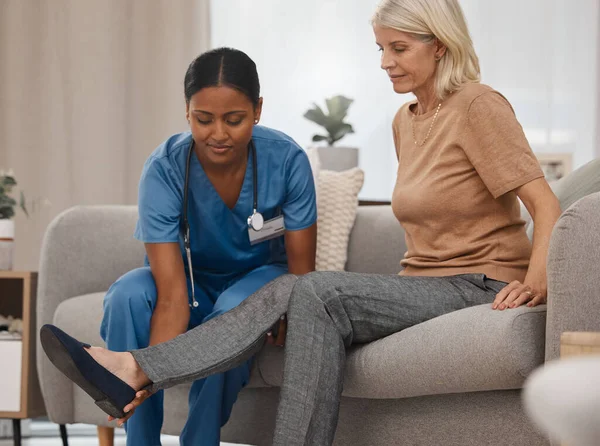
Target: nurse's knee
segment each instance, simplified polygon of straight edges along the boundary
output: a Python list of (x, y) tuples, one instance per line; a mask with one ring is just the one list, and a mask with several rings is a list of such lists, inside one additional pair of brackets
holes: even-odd
[(145, 310), (153, 311), (156, 300), (156, 287), (155, 282), (149, 267), (143, 267), (131, 271), (122, 276), (111, 286), (104, 299), (104, 309), (105, 313), (114, 312), (124, 312)]

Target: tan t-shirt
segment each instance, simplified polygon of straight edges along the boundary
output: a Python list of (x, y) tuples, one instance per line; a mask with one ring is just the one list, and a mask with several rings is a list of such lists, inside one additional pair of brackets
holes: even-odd
[(430, 127), (436, 110), (415, 117), (413, 112), (416, 102), (405, 104), (398, 112), (393, 123), (394, 139), (399, 162), (392, 202), (393, 211), (405, 230), (407, 251), (401, 263), (404, 268), (402, 275), (442, 276), (470, 273), (482, 273), (493, 279), (504, 281), (523, 280), (527, 271), (531, 249), (520, 214), (520, 207), (514, 189), (544, 175), (533, 154), (511, 106), (501, 94), (483, 84), (467, 84), (463, 89), (452, 94), (444, 101), (428, 138), (423, 146), (415, 146), (411, 124), (413, 116), (416, 139), (421, 144)]

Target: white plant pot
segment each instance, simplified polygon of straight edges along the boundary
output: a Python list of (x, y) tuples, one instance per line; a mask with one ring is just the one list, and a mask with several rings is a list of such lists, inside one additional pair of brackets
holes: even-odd
[(15, 226), (13, 220), (5, 219), (0, 219), (0, 270), (12, 270), (13, 266), (14, 240)]
[(331, 146), (324, 147), (318, 147), (319, 156), (321, 169), (325, 170), (342, 171), (350, 169), (358, 166), (358, 162), (359, 152), (358, 148)]

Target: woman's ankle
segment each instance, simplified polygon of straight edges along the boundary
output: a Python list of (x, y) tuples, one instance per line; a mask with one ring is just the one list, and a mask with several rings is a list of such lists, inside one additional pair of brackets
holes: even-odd
[(135, 385), (134, 388), (137, 391), (152, 383), (148, 377), (130, 352), (127, 352), (128, 371), (129, 369), (132, 374), (132, 378)]

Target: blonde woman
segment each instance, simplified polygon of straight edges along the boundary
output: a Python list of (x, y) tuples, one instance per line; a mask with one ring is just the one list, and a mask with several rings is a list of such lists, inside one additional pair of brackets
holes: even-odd
[[(232, 366), (261, 341), (263, 334), (287, 308), (288, 325), (284, 375), (273, 445), (328, 445), (334, 442), (347, 348), (353, 344), (371, 342), (440, 315), (474, 305), (487, 304), (500, 311), (523, 305), (534, 306), (546, 301), (546, 258), (551, 230), (560, 213), (559, 204), (547, 183), (508, 101), (491, 87), (480, 84), (479, 64), (458, 0), (383, 0), (371, 18), (376, 44), (381, 53), (381, 65), (397, 94), (413, 93), (417, 99), (400, 108), (392, 125), (398, 164), (397, 180), (391, 207), (406, 233), (407, 250), (400, 275), (372, 275), (330, 272), (311, 273), (298, 278), (287, 274), (264, 288), (236, 309), (222, 316), (218, 326), (202, 326), (165, 344), (130, 353), (113, 353), (94, 348), (85, 351), (136, 390), (149, 385), (125, 410), (131, 412), (150, 392)], [(75, 356), (85, 348), (54, 327), (49, 327), (59, 345), (57, 349)], [(523, 200), (535, 223), (533, 246), (526, 236), (517, 198)], [(207, 348), (220, 329), (229, 326), (241, 331), (228, 331), (229, 343), (216, 352)], [(235, 323), (252, 311), (252, 325), (241, 329)], [(101, 367), (90, 358), (83, 370)]]

